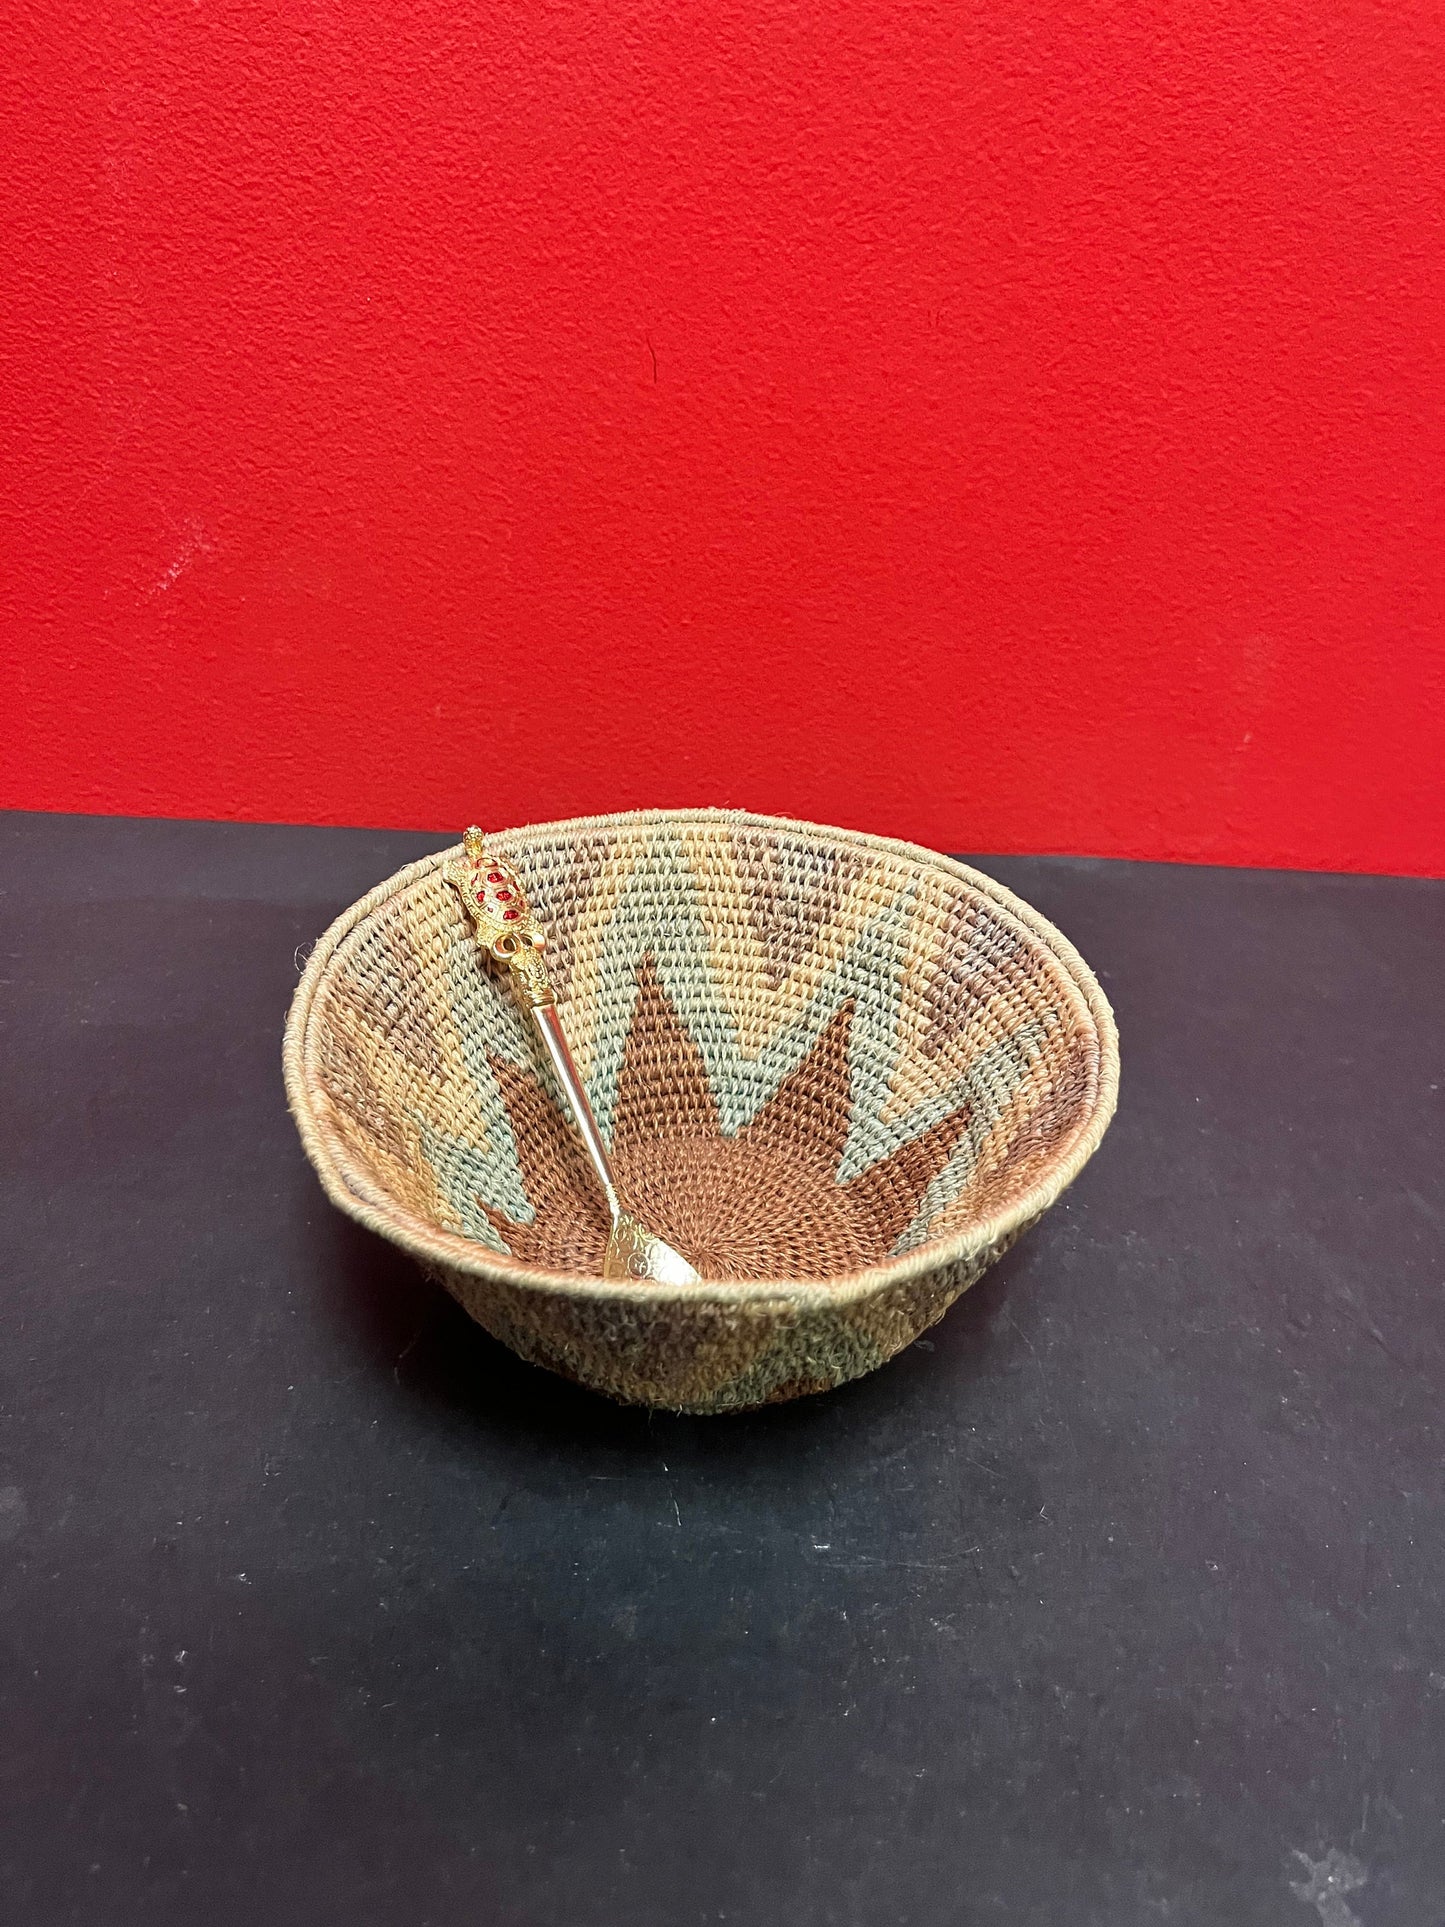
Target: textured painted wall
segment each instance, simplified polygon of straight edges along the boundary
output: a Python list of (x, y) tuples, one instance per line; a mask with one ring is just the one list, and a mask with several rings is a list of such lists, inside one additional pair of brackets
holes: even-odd
[(4, 575), (0, 802), (58, 808), (443, 826), (654, 803), (733, 802), (910, 835), (946, 848), (1033, 849), (1411, 871), (1445, 869), (1441, 494), (1442, 21), (1422, 4), (915, 0), (911, 5), (649, 0), (287, 0), (13, 0), (7, 16)]

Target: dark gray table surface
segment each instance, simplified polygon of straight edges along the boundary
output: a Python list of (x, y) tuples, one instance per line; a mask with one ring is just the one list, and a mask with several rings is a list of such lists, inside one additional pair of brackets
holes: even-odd
[(1, 1920), (124, 1927), (702, 1927), (1134, 1927), (1439, 1927), (1445, 1920), (1445, 1128), (1445, 884), (1076, 861), (983, 860), (1077, 941), (1117, 1006), (1125, 1071), (1119, 1119), (1075, 1189), (926, 1339), (874, 1376), (826, 1396), (734, 1419), (683, 1418), (617, 1408), (513, 1360), (398, 1254), (326, 1205), (283, 1108), (278, 1047), (298, 953), (351, 898), (442, 837), (12, 815), (0, 819), (3, 1237), (0, 1386), (0, 1638), (3, 1642)]

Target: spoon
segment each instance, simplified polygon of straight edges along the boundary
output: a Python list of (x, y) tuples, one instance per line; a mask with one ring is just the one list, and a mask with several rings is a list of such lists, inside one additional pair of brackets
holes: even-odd
[(603, 1264), (603, 1277), (612, 1280), (649, 1280), (669, 1284), (700, 1283), (700, 1274), (679, 1253), (622, 1206), (603, 1142), (581, 1079), (571, 1055), (556, 1004), (555, 993), (541, 957), (546, 937), (535, 921), (519, 881), (507, 863), (486, 854), (483, 831), (473, 825), (462, 838), (463, 856), (448, 859), (444, 874), (457, 889), (470, 916), (479, 947), (508, 970), (521, 1003), (528, 1010), (545, 1047), (583, 1145), (600, 1184), (612, 1221)]

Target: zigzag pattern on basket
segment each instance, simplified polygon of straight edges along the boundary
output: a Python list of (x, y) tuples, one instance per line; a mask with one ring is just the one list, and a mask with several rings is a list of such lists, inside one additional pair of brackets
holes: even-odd
[[(825, 846), (803, 831), (625, 820), (574, 840), (519, 831), (496, 844), (518, 871), (550, 939), (548, 954), (577, 1060), (638, 1208), (684, 1248), (716, 1249), (713, 1276), (770, 1276), (785, 1256), (801, 1276), (830, 1276), (922, 1245), (1023, 1189), (1092, 1101), (1098, 1054), (1072, 1016), (1067, 979), (994, 905), (941, 870), (917, 870), (886, 850)], [(535, 1267), (586, 1271), (595, 1200), (538, 1075), (535, 1042), (504, 986), (479, 958), (449, 884), (434, 870), (352, 934), (330, 987), (322, 1072), (336, 1127), (357, 1162), (420, 1213)], [(730, 1228), (730, 1187), (769, 1186), (774, 1210), (804, 1227), (785, 1246), (755, 1249)]]

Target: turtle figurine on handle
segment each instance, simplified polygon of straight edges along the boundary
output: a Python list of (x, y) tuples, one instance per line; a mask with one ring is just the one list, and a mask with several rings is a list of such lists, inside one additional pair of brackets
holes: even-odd
[(527, 1008), (554, 1006), (556, 999), (541, 956), (546, 940), (533, 915), (520, 882), (508, 864), (486, 854), (484, 833), (474, 825), (464, 832), (461, 857), (452, 857), (445, 866), (445, 874), (460, 894), (470, 917), (478, 946), (510, 971)]
[(479, 948), (508, 971), (522, 1004), (530, 1012), (603, 1193), (612, 1220), (602, 1274), (608, 1280), (647, 1280), (675, 1286), (701, 1282), (699, 1272), (681, 1255), (622, 1206), (607, 1154), (581, 1079), (570, 1052), (543, 957), (546, 939), (537, 923), (518, 878), (505, 862), (486, 853), (484, 833), (474, 825), (464, 832), (461, 854), (448, 860), (444, 873), (463, 899)]

